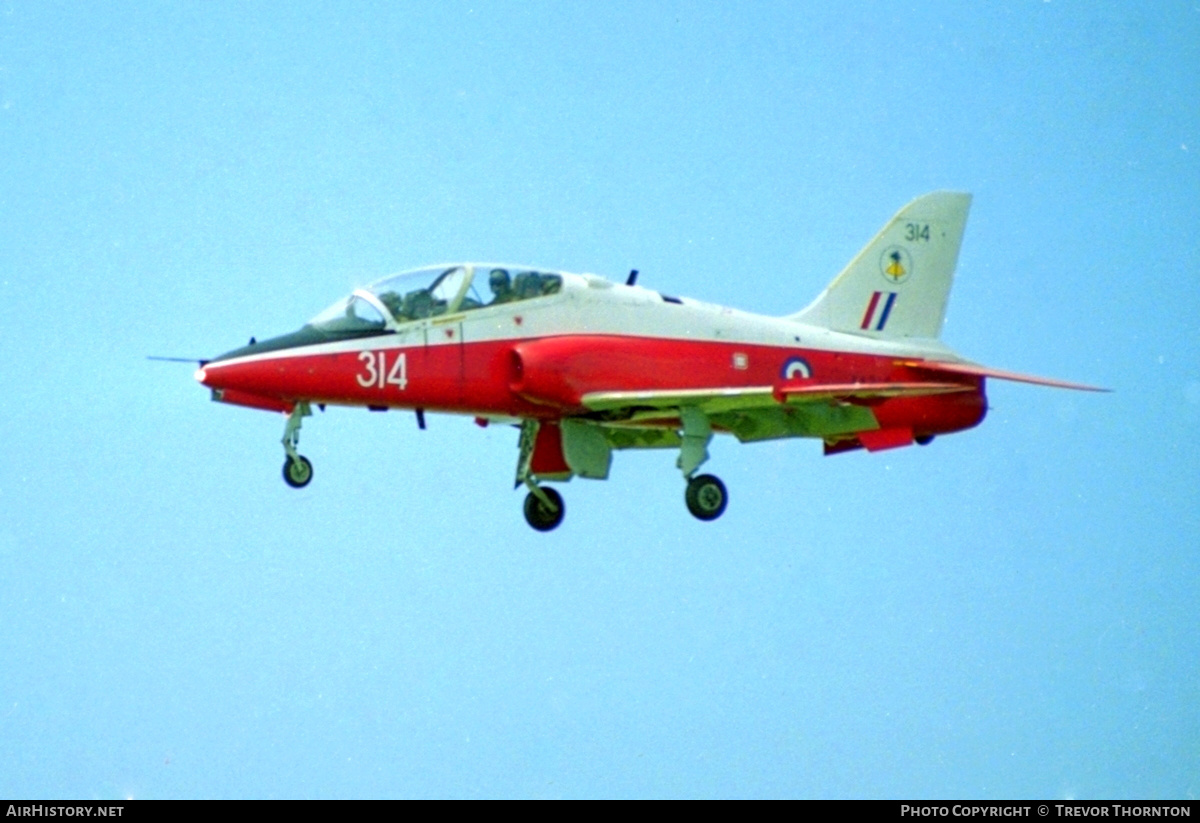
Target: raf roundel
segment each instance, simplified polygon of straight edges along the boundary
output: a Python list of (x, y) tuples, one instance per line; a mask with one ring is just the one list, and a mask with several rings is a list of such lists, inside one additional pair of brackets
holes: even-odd
[(791, 357), (784, 364), (781, 373), (782, 378), (786, 380), (811, 378), (812, 374), (811, 368), (807, 361), (799, 357)]

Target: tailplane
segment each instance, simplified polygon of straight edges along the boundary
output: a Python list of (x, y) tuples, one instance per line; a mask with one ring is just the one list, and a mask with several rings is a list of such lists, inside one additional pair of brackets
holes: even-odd
[(786, 319), (836, 330), (884, 339), (917, 338), (937, 338), (940, 334), (972, 195), (955, 192), (934, 192), (915, 199), (899, 211), (810, 306)]

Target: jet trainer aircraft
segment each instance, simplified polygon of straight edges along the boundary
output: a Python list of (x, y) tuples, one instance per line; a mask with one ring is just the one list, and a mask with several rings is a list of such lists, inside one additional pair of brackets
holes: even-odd
[(728, 505), (726, 486), (714, 475), (698, 473), (714, 433), (729, 433), (743, 443), (796, 436), (820, 439), (827, 455), (863, 448), (873, 451), (929, 442), (937, 435), (973, 428), (986, 416), (985, 379), (989, 377), (1066, 388), (1101, 391), (1093, 387), (995, 370), (963, 359), (938, 340), (971, 199), (970, 194), (934, 191), (904, 206), (806, 309), (784, 317), (768, 317), (667, 295), (636, 285), (636, 270), (623, 285), (597, 276), (498, 264), (443, 265), (402, 273), (354, 291), (293, 333), (249, 344), (202, 363), (195, 376), (220, 402), (285, 413), (283, 479), (297, 489), (312, 480), (312, 463), (296, 451), (302, 419), (327, 404), (413, 410), (422, 429), (426, 411), (471, 415), (481, 425), (502, 423), (520, 426), (516, 484), (528, 487), (523, 513), (532, 528), (547, 532), (562, 523), (565, 509), (561, 495), (545, 481), (608, 477), (613, 450), (645, 448), (676, 449), (688, 510), (700, 520), (716, 520)]

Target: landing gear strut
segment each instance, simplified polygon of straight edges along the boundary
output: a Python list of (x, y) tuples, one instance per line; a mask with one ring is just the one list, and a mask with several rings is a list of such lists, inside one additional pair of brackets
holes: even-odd
[(286, 455), (282, 473), (286, 483), (293, 488), (302, 488), (311, 481), (313, 474), (312, 464), (307, 458), (299, 454), (296, 449), (303, 417), (311, 416), (311, 409), (308, 402), (302, 401), (296, 404), (288, 417), (282, 442)]
[(560, 494), (554, 489), (538, 485), (531, 470), (531, 463), (540, 424), (537, 420), (527, 419), (522, 423), (515, 487), (525, 485), (529, 490), (524, 502), (524, 515), (528, 524), (537, 531), (546, 532), (553, 530), (563, 521), (565, 513), (565, 505)]

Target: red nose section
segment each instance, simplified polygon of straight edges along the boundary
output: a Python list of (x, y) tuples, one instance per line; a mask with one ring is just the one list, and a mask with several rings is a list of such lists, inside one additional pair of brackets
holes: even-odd
[(196, 371), (194, 377), (200, 383), (212, 389), (212, 399), (217, 402), (276, 412), (290, 413), (294, 407), (294, 403), (233, 388), (223, 387), (220, 378), (222, 370), (205, 367)]

